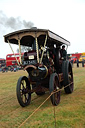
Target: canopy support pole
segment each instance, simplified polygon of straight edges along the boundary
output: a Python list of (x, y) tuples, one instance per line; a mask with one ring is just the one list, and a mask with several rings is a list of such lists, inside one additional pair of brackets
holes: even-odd
[(17, 62), (20, 67), (19, 61), (18, 61), (16, 56), (14, 52), (10, 43), (9, 40), (7, 40), (10, 47), (12, 51)]
[(46, 36), (43, 49), (41, 50), (43, 50), (42, 53), (40, 61), (40, 65), (42, 62), (43, 57), (44, 53), (44, 50), (46, 45), (47, 39), (47, 34)]
[(20, 64), (22, 64), (21, 57), (21, 49), (20, 42), (20, 38), (18, 38), (19, 50), (20, 62)]
[(35, 36), (36, 46), (37, 57), (37, 61), (39, 64), (39, 52), (38, 45), (37, 36), (35, 32)]

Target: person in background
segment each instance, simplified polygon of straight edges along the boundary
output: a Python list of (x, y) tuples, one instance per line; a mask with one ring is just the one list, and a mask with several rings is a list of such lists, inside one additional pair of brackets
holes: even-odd
[(82, 59), (82, 67), (84, 67), (84, 59)]
[(60, 51), (61, 55), (61, 59), (64, 60), (68, 59), (67, 58), (67, 51), (65, 49), (65, 45), (63, 45), (61, 50)]
[(79, 62), (78, 57), (76, 63), (77, 61), (77, 67), (79, 67)]

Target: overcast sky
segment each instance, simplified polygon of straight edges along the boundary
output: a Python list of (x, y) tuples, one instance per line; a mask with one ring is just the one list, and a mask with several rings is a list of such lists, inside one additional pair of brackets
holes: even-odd
[[(6, 58), (6, 56), (8, 53), (12, 53), (10, 48), (8, 44), (4, 42), (4, 40), (3, 35), (7, 34), (16, 30), (25, 29), (25, 28), (27, 29), (31, 26), (35, 26), (35, 27), (44, 29), (48, 29), (52, 31), (66, 39), (71, 42), (71, 46), (69, 46), (67, 52), (70, 53), (81, 52), (85, 52), (85, 0), (41, 0), (43, 1), (39, 0), (0, 0), (0, 58)], [(16, 53), (16, 47), (13, 47), (15, 51)]]

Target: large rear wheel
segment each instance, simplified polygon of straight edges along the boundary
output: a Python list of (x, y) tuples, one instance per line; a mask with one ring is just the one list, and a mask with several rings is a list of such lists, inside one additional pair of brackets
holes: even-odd
[(68, 94), (73, 92), (74, 87), (73, 78), (72, 66), (70, 62), (68, 61), (63, 61), (62, 66), (62, 70), (64, 79), (63, 84), (65, 88), (64, 87), (65, 93), (67, 93)]
[(16, 92), (18, 101), (21, 106), (24, 107), (29, 105), (31, 100), (31, 93), (30, 89), (31, 91), (30, 84), (30, 83), (27, 77), (25, 76), (21, 77), (20, 77), (17, 83)]
[(49, 83), (49, 87), (50, 95), (53, 91), (54, 92), (56, 93), (52, 94), (51, 98), (50, 96), (52, 104), (56, 106), (58, 105), (60, 101), (60, 97), (59, 84), (58, 75), (56, 73), (52, 73), (54, 74), (51, 74)]

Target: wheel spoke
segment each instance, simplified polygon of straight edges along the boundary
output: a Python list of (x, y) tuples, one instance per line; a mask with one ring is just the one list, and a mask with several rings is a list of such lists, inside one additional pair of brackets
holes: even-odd
[(24, 89), (25, 89), (24, 85), (24, 81), (22, 81), (21, 84), (23, 88)]
[(26, 91), (26, 87), (27, 88), (25, 80), (24, 79), (21, 83), (21, 88), (23, 89), (20, 89), (22, 100), (24, 103), (27, 103), (28, 99), (26, 93), (27, 95)]
[(24, 103), (28, 102), (27, 101), (26, 94), (24, 94)]
[(20, 89), (20, 93), (22, 96), (23, 92), (22, 91), (24, 90)]

